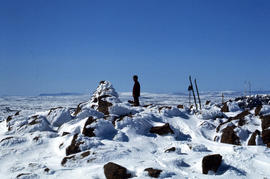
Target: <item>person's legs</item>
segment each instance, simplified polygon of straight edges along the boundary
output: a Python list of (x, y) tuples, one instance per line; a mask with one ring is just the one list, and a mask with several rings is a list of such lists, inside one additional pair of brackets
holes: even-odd
[(139, 97), (134, 97), (134, 106), (139, 106), (140, 105), (139, 102)]

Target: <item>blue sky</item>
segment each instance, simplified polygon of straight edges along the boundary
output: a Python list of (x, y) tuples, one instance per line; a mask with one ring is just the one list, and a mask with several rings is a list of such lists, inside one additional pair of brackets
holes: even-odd
[(270, 58), (270, 0), (218, 0), (172, 0), (168, 1), (162, 0), (107, 0), (81, 0), (77, 1), (61, 0), (0, 0), (0, 95), (36, 95), (40, 93), (69, 92), (78, 92), (87, 93), (93, 91), (101, 80), (110, 80), (118, 91), (130, 91), (133, 85), (132, 74), (138, 74), (143, 91), (152, 92), (185, 92), (187, 88), (189, 75), (196, 77), (201, 90), (243, 90), (245, 81), (250, 81), (253, 89), (269, 90), (270, 84), (269, 76)]

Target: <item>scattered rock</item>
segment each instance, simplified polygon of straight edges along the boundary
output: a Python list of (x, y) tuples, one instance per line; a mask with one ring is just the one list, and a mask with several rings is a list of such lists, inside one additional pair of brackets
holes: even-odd
[(158, 108), (158, 109), (160, 113), (162, 109), (167, 109), (171, 110), (173, 108), (170, 106), (162, 106)]
[(12, 120), (12, 116), (8, 116), (6, 120), (6, 123), (10, 122)]
[(256, 139), (257, 135), (260, 135), (260, 131), (258, 130), (257, 130), (253, 132), (248, 142), (248, 145), (256, 145)]
[(262, 123), (261, 124), (262, 130), (267, 129), (269, 126), (270, 128), (270, 115), (265, 115), (267, 116), (261, 116)]
[(127, 169), (117, 164), (110, 162), (105, 165), (104, 165), (103, 169), (104, 167), (104, 173), (107, 179), (124, 179), (131, 178), (131, 174), (129, 174), (127, 173)]
[(37, 142), (38, 141), (40, 137), (38, 136), (37, 136), (33, 138), (33, 141)]
[(82, 134), (89, 137), (93, 137), (95, 136), (94, 132), (94, 128), (91, 128), (90, 125), (97, 120), (95, 119), (91, 116), (90, 116), (87, 120), (85, 124), (83, 129)]
[(165, 149), (165, 153), (173, 152), (177, 149), (175, 147), (171, 147), (173, 148), (170, 148), (166, 150)]
[(266, 129), (268, 130), (263, 130), (262, 133), (262, 139), (264, 144), (269, 144), (270, 142), (270, 129)]
[(206, 105), (208, 105), (212, 102), (209, 100), (207, 100), (205, 104)]
[(48, 172), (47, 173), (51, 170), (49, 168), (45, 168), (44, 171), (44, 172)]
[(244, 111), (240, 113), (234, 117), (233, 116), (233, 120), (242, 119), (243, 119), (248, 115), (251, 113), (247, 110)]
[(177, 104), (177, 108), (182, 109), (184, 109), (184, 105), (180, 105), (182, 104), (178, 105)]
[(174, 133), (169, 124), (169, 123), (164, 124), (166, 125), (161, 126), (153, 127), (150, 129), (150, 133), (152, 133), (162, 135), (170, 134), (168, 133), (174, 134)]
[(239, 137), (235, 134), (234, 130), (235, 126), (227, 126), (226, 128), (222, 130), (221, 142), (224, 143), (236, 145), (240, 145)]
[(85, 151), (87, 152), (83, 152), (81, 155), (82, 158), (84, 158), (90, 155), (90, 151)]
[(162, 170), (150, 168), (147, 168), (143, 171), (147, 171), (149, 176), (154, 178), (158, 178), (159, 177), (161, 172), (162, 172)]
[(213, 155), (208, 155), (203, 158), (202, 163), (202, 170), (203, 174), (208, 174), (208, 173), (210, 170), (215, 172), (216, 173), (221, 164), (222, 160), (222, 156), (219, 154), (215, 154)]
[(229, 112), (229, 108), (227, 104), (228, 103), (224, 103), (222, 109), (221, 107), (221, 112)]

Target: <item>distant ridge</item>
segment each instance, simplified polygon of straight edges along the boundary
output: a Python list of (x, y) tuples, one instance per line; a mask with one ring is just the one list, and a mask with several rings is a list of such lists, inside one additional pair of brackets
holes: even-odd
[(39, 96), (67, 96), (78, 95), (82, 95), (82, 93), (41, 93), (43, 94), (39, 94)]

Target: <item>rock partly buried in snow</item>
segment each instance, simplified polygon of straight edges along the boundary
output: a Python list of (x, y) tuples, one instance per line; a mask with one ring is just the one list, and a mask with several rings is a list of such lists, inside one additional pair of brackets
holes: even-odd
[(262, 123), (261, 124), (262, 130), (266, 129), (270, 127), (270, 115), (265, 115), (267, 116), (261, 116)]
[(35, 179), (40, 177), (36, 174), (30, 173), (20, 173), (22, 174), (18, 174), (16, 178), (19, 179)]
[(256, 107), (255, 112), (255, 116), (259, 116), (262, 108), (264, 106), (260, 105)]
[(83, 134), (86, 136), (90, 137), (94, 137), (95, 136), (94, 132), (94, 128), (90, 127), (91, 124), (96, 121), (96, 118), (95, 120), (92, 116), (88, 118), (84, 126), (82, 133)]
[(72, 118), (71, 114), (70, 113), (69, 109), (61, 107), (57, 107), (59, 108), (52, 108), (49, 112), (47, 118), (49, 122), (50, 122), (52, 126), (56, 127), (60, 127), (63, 124), (70, 121)]
[(263, 130), (262, 133), (262, 137), (263, 143), (269, 145), (270, 143), (270, 129), (265, 129), (267, 130)]
[(104, 173), (107, 179), (124, 179), (131, 178), (131, 174), (128, 173), (126, 168), (123, 167), (117, 164), (110, 162), (103, 166), (104, 170)]
[(202, 163), (202, 173), (204, 174), (208, 174), (209, 171), (214, 171), (216, 173), (221, 164), (222, 160), (222, 156), (219, 154), (216, 154), (212, 155), (208, 155), (203, 158)]
[(159, 135), (163, 135), (170, 134), (168, 133), (174, 134), (174, 133), (169, 124), (169, 123), (164, 124), (166, 125), (153, 127), (150, 129), (150, 133), (159, 134)]
[(84, 142), (78, 141), (77, 142), (78, 134), (75, 134), (73, 137), (73, 138), (70, 145), (66, 148), (66, 154), (67, 156), (73, 154), (80, 152), (81, 152), (80, 148), (80, 144), (84, 144), (82, 143)]
[(248, 142), (248, 145), (256, 145), (256, 137), (259, 136), (260, 136), (260, 132), (261, 131), (257, 130), (253, 132)]
[(112, 105), (116, 103), (120, 103), (119, 97), (117, 93), (110, 82), (106, 81), (101, 81), (97, 89), (92, 96), (92, 97), (90, 101), (90, 106), (94, 109), (107, 115), (109, 114), (109, 109)]
[(147, 171), (149, 176), (154, 178), (158, 178), (159, 177), (161, 172), (162, 172), (162, 170), (150, 168), (147, 168), (143, 171)]
[(221, 112), (229, 112), (229, 108), (227, 104), (228, 103), (224, 103), (221, 109)]
[(240, 145), (239, 137), (236, 134), (234, 130), (235, 126), (233, 124), (232, 126), (228, 126), (224, 129), (222, 131), (221, 142), (224, 143), (236, 145)]
[(165, 149), (165, 153), (168, 153), (176, 151), (176, 148), (174, 147), (172, 147), (170, 148), (166, 150)]

